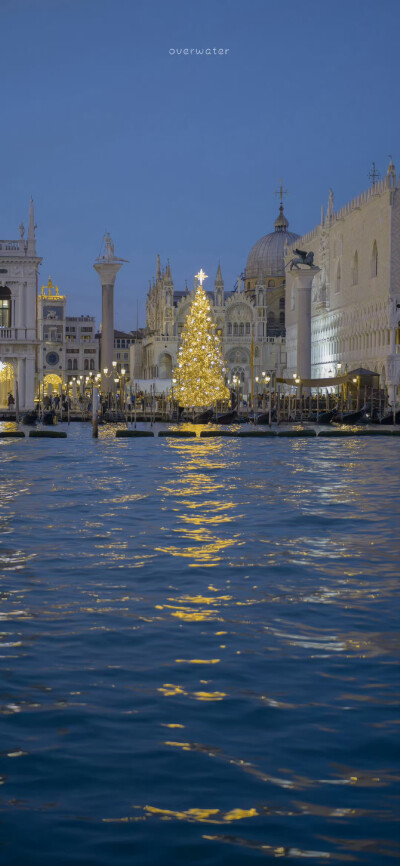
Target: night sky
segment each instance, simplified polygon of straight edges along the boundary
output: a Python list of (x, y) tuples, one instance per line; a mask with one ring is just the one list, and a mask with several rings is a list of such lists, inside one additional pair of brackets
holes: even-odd
[[(398, 0), (334, 0), (286, 0), (107, 0), (0, 0), (2, 29), (1, 52), (2, 149), (0, 238), (18, 238), (21, 219), (27, 226), (30, 195), (34, 196), (38, 254), (43, 257), (39, 284), (46, 282), (49, 274), (67, 296), (69, 315), (92, 314), (100, 321), (100, 283), (92, 266), (105, 231), (111, 232), (117, 254), (129, 260), (116, 279), (116, 325), (125, 329), (136, 328), (136, 307), (139, 300), (139, 324), (144, 324), (147, 281), (154, 276), (157, 251), (170, 262), (176, 289), (193, 285), (193, 276), (202, 266), (213, 283), (219, 259), (227, 290), (232, 288), (254, 242), (272, 229), (278, 210), (277, 191), (280, 177), (289, 191), (284, 207), (292, 230), (301, 234), (314, 227), (333, 187), (336, 209), (369, 186), (368, 174), (373, 160), (384, 175), (391, 154), (400, 171), (398, 92), (400, 11)], [(229, 48), (223, 55), (171, 55), (170, 48)]]

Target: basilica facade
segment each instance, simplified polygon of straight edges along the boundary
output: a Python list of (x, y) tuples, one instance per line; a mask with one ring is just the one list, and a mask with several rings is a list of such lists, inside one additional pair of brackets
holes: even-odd
[[(233, 291), (226, 291), (220, 265), (218, 264), (213, 290), (207, 292), (219, 336), (228, 373), (228, 380), (235, 376), (239, 379), (244, 393), (251, 391), (251, 356), (253, 352), (253, 375), (275, 372), (282, 374), (287, 365), (285, 339), (285, 274), (284, 251), (287, 246), (295, 242), (298, 235), (290, 232), (281, 201), (279, 214), (274, 225), (274, 230), (260, 239), (250, 251), (244, 271)], [(158, 388), (168, 387), (177, 359), (180, 336), (196, 291), (175, 289), (169, 263), (163, 269), (158, 255), (155, 280), (149, 286), (146, 309), (146, 326), (143, 337), (131, 347), (131, 369), (134, 380), (158, 380)]]
[[(381, 387), (389, 391), (390, 396), (398, 390), (400, 375), (400, 346), (399, 331), (400, 309), (400, 189), (396, 180), (395, 168), (391, 160), (385, 178), (372, 183), (371, 187), (335, 212), (333, 192), (330, 192), (326, 214), (322, 214), (320, 224), (293, 244), (288, 243), (285, 248), (285, 260), (287, 265), (294, 254), (294, 247), (314, 254), (314, 262), (320, 269), (312, 283), (312, 318), (311, 322), (312, 378), (323, 378), (362, 367), (379, 373)], [(294, 281), (287, 269), (286, 302), (286, 319), (287, 377), (296, 373), (298, 328)]]

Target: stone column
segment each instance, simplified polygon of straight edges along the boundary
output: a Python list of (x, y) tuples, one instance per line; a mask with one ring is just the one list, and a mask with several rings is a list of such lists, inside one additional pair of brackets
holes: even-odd
[(290, 274), (291, 279), (296, 291), (297, 323), (297, 374), (301, 380), (307, 379), (311, 378), (311, 292), (312, 282), (315, 276), (320, 270), (318, 267), (309, 267), (297, 270), (293, 269)]
[[(112, 373), (112, 367), (114, 344), (114, 287), (116, 275), (122, 266), (122, 262), (103, 259), (98, 261), (93, 265), (99, 275), (102, 287), (102, 320), (101, 353), (102, 393), (109, 393), (114, 390), (114, 383)], [(108, 371), (107, 377), (103, 372), (106, 367)]]

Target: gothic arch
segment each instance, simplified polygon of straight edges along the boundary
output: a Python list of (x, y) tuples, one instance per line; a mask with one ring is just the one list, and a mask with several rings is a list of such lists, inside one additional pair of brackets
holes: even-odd
[(378, 251), (377, 244), (376, 240), (374, 240), (372, 249), (370, 267), (370, 276), (373, 278), (378, 275)]
[(172, 356), (168, 353), (164, 352), (159, 356), (158, 363), (158, 377), (161, 379), (170, 379), (172, 376)]
[(356, 250), (354, 254), (353, 260), (352, 271), (352, 285), (354, 286), (358, 284), (358, 251)]
[(339, 259), (336, 270), (335, 289), (336, 293), (340, 292), (341, 288), (341, 263), (340, 259)]

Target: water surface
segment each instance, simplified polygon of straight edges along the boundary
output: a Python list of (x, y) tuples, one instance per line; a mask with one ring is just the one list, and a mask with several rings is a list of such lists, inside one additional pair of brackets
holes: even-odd
[(7, 866), (72, 866), (109, 866), (199, 864), (233, 866), (282, 858), (289, 863), (390, 864), (399, 858), (399, 636), (399, 439), (300, 440), (172, 439), (115, 440), (115, 428), (102, 428), (99, 440), (91, 440), (89, 425), (73, 424), (66, 439), (1, 441), (0, 573), (0, 732), (0, 854)]

